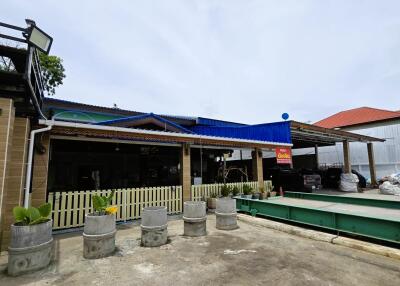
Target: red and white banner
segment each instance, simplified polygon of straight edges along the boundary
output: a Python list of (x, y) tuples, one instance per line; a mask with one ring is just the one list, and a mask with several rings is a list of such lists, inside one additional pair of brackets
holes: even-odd
[(276, 148), (276, 152), (277, 164), (292, 164), (292, 155), (291, 148)]

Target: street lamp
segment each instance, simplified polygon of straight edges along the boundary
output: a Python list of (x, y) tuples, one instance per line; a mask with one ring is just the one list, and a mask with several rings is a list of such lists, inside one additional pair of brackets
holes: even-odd
[(30, 44), (34, 46), (41, 51), (46, 54), (50, 54), (49, 53), (53, 40), (53, 38), (39, 28), (38, 28), (33, 20), (27, 19), (26, 18), (26, 22), (29, 26), (26, 32), (25, 36), (29, 44)]
[(28, 43), (29, 46), (32, 46), (44, 53), (48, 55), (53, 41), (53, 38), (36, 26), (36, 24), (33, 20), (27, 19), (26, 20), (28, 27), (24, 28), (0, 22), (0, 27), (4, 27), (13, 30), (21, 31), (24, 38), (21, 38), (10, 35), (0, 33), (0, 38), (4, 38), (10, 40), (19, 42)]

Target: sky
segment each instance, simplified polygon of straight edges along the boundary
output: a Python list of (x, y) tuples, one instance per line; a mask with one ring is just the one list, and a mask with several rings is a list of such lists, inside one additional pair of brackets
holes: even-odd
[(364, 106), (400, 111), (400, 1), (376, 0), (337, 0), (331, 1), (283, 0), (221, 0), (217, 1), (205, 0), (88, 1), (0, 0), (0, 21), (21, 26), (25, 25), (24, 18), (30, 18), (55, 39), (50, 53), (62, 57), (67, 76), (62, 86), (57, 89), (55, 98), (111, 107), (115, 103), (120, 108), (152, 113), (208, 117), (251, 124), (280, 121), (282, 113), (287, 112), (291, 119), (306, 122), (315, 122), (339, 111)]

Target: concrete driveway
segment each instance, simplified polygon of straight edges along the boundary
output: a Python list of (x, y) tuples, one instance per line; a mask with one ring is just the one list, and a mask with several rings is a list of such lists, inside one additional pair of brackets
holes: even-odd
[(169, 221), (170, 243), (159, 248), (144, 248), (139, 246), (140, 227), (136, 225), (122, 225), (117, 234), (117, 244), (119, 249), (112, 257), (96, 260), (85, 260), (82, 256), (82, 239), (79, 233), (56, 236), (55, 261), (47, 269), (15, 278), (9, 277), (5, 274), (7, 256), (0, 257), (0, 285), (108, 285), (243, 285), (377, 285), (400, 285), (400, 261), (340, 246), (299, 237), (262, 227), (256, 226), (239, 221), (240, 228), (233, 231), (220, 231), (215, 229), (215, 217), (208, 216), (208, 236), (199, 238), (183, 238), (183, 222), (179, 220)]

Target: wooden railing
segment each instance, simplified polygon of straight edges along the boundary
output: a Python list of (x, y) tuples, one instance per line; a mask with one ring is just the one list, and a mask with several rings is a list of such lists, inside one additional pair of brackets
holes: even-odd
[[(112, 204), (118, 206), (118, 210), (116, 216), (116, 221), (122, 221), (141, 218), (142, 208), (150, 206), (167, 206), (168, 214), (176, 214), (182, 212), (182, 186), (166, 186), (164, 187), (134, 188), (130, 189), (116, 189)], [(95, 191), (83, 191), (61, 192), (55, 192), (49, 193), (47, 201), (52, 203), (53, 208), (52, 212), (53, 226), (53, 230), (68, 228), (79, 227), (84, 225), (84, 221), (85, 215), (93, 211), (92, 198), (93, 194), (104, 195), (108, 195), (112, 190), (99, 190)]]
[[(116, 216), (116, 221), (123, 221), (141, 218), (142, 208), (150, 206), (167, 206), (168, 214), (178, 214), (183, 212), (183, 195), (181, 186), (164, 186), (162, 187), (132, 188), (126, 189), (116, 189), (112, 204), (118, 206), (118, 210)], [(49, 192), (47, 202), (52, 203), (52, 208), (53, 230), (80, 227), (84, 225), (85, 214), (93, 212), (92, 200), (92, 196), (96, 194), (105, 196), (111, 193), (111, 190), (98, 190), (94, 191)], [(207, 199), (214, 192), (218, 197), (221, 193), (220, 190), (223, 184), (204, 184), (202, 185), (192, 185), (191, 190), (192, 200), (200, 200)], [(236, 186), (241, 193), (244, 185), (248, 185), (257, 191), (259, 182), (227, 183), (230, 188)], [(272, 191), (272, 181), (264, 181), (264, 187), (266, 191)]]
[[(191, 190), (191, 196), (192, 200), (198, 201), (199, 200), (204, 200), (211, 196), (212, 194), (216, 194), (218, 196), (222, 195), (221, 194), (221, 187), (225, 184), (222, 183), (218, 184), (208, 184), (196, 185), (192, 185)], [(252, 189), (257, 190), (259, 189), (259, 185), (257, 181), (252, 181), (250, 182), (245, 182), (227, 183), (226, 185), (230, 187), (236, 187), (238, 188), (241, 193), (244, 185), (249, 185)], [(272, 182), (270, 181), (264, 181), (264, 190), (267, 191), (272, 191)]]

